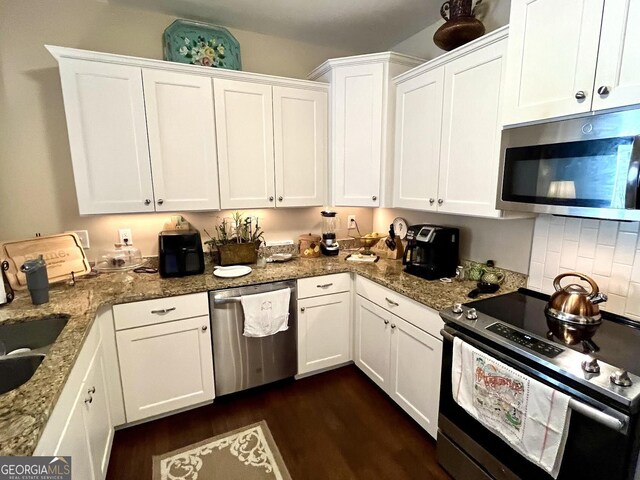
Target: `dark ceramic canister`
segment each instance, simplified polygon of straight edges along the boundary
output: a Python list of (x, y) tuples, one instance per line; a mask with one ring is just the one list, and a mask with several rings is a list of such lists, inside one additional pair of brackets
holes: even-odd
[[(447, 51), (452, 50), (473, 40), (482, 36), (485, 32), (485, 28), (481, 21), (474, 17), (475, 6), (473, 6), (473, 0), (449, 0), (443, 3), (440, 11), (441, 15), (446, 21), (435, 33), (433, 39), (435, 44), (440, 48)], [(477, 6), (482, 0), (478, 0), (475, 5)]]

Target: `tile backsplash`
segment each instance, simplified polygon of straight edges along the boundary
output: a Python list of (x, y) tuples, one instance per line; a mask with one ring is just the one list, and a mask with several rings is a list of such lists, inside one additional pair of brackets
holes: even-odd
[(531, 255), (528, 284), (529, 288), (551, 294), (554, 290), (552, 284), (554, 277), (561, 273), (575, 271), (591, 276), (610, 299), (600, 308), (640, 321), (640, 245), (638, 238), (640, 222), (622, 222), (588, 219), (556, 217), (542, 214), (536, 220)]

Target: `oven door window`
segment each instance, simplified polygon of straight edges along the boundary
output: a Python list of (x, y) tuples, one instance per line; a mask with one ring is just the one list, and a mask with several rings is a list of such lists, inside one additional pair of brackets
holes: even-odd
[(505, 153), (504, 176), (502, 198), (506, 201), (551, 205), (614, 209), (637, 208), (636, 200), (638, 191), (638, 159), (634, 157), (634, 141), (637, 137), (616, 138), (533, 146), (508, 148)]

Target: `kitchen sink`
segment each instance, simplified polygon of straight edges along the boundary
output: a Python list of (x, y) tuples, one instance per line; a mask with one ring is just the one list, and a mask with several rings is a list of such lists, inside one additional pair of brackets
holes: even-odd
[(25, 383), (31, 378), (44, 359), (47, 352), (69, 320), (69, 315), (53, 315), (41, 319), (12, 324), (0, 325), (0, 395), (16, 388)]

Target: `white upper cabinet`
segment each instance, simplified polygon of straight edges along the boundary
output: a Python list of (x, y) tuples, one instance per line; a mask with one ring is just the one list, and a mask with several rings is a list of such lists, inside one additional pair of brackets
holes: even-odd
[(390, 52), (329, 60), (314, 70), (308, 77), (313, 80), (319, 79), (330, 83), (331, 92), (330, 127), (331, 146), (329, 176), (329, 195), (331, 204), (338, 206), (389, 207), (392, 201), (393, 153), (393, 115), (395, 108), (395, 95), (390, 92), (391, 78), (424, 62), (417, 58)]
[(438, 58), (395, 78), (396, 92), (396, 141), (395, 146), (394, 207), (482, 217), (499, 217), (504, 213), (494, 208), (498, 177), (501, 122), (501, 100), (504, 88), (504, 59), (507, 41), (507, 28), (503, 27), (451, 53)]
[(215, 137), (214, 104), (211, 80), (205, 77), (159, 70), (143, 69), (144, 96), (146, 105), (149, 142), (156, 207), (156, 211), (213, 210), (220, 209), (218, 186), (218, 170)]
[(336, 69), (334, 89), (335, 96), (333, 141), (334, 145), (334, 165), (335, 204), (342, 206), (379, 206), (383, 126), (382, 122), (383, 104), (383, 83), (384, 69), (382, 63), (368, 65), (340, 67)]
[(438, 197), (438, 212), (478, 216), (499, 216), (500, 212), (495, 209), (495, 200), (499, 167), (500, 127), (500, 101), (502, 92), (503, 66), (507, 40), (503, 39), (477, 50), (469, 55), (460, 57), (444, 66), (444, 106), (442, 120), (442, 144), (440, 158)]
[(590, 111), (627, 106), (640, 103), (640, 53), (637, 47), (640, 42), (640, 33), (636, 27), (640, 19), (640, 3), (636, 0), (564, 0), (560, 2), (552, 0), (512, 0), (511, 9), (506, 96), (505, 101), (504, 124), (515, 124), (583, 113)]
[(142, 81), (140, 68), (127, 66), (63, 58), (60, 62), (60, 71), (78, 204), (80, 214), (154, 212), (152, 180), (148, 146)]
[(394, 207), (436, 211), (437, 207), (435, 201), (437, 197), (440, 156), (444, 74), (444, 69), (438, 68), (408, 80), (397, 86), (396, 115), (395, 169)]
[(603, 17), (600, 43), (593, 98), (593, 110), (618, 107), (640, 103), (640, 27), (640, 0), (616, 0), (606, 2)]
[(276, 205), (280, 207), (295, 206), (318, 206), (324, 204), (325, 196), (327, 152), (327, 109), (328, 101), (326, 92), (297, 88), (273, 86), (273, 101), (276, 192)]
[(221, 207), (226, 209), (271, 207), (275, 205), (275, 191), (272, 99), (271, 86), (234, 80), (214, 79), (214, 85), (219, 163)]

